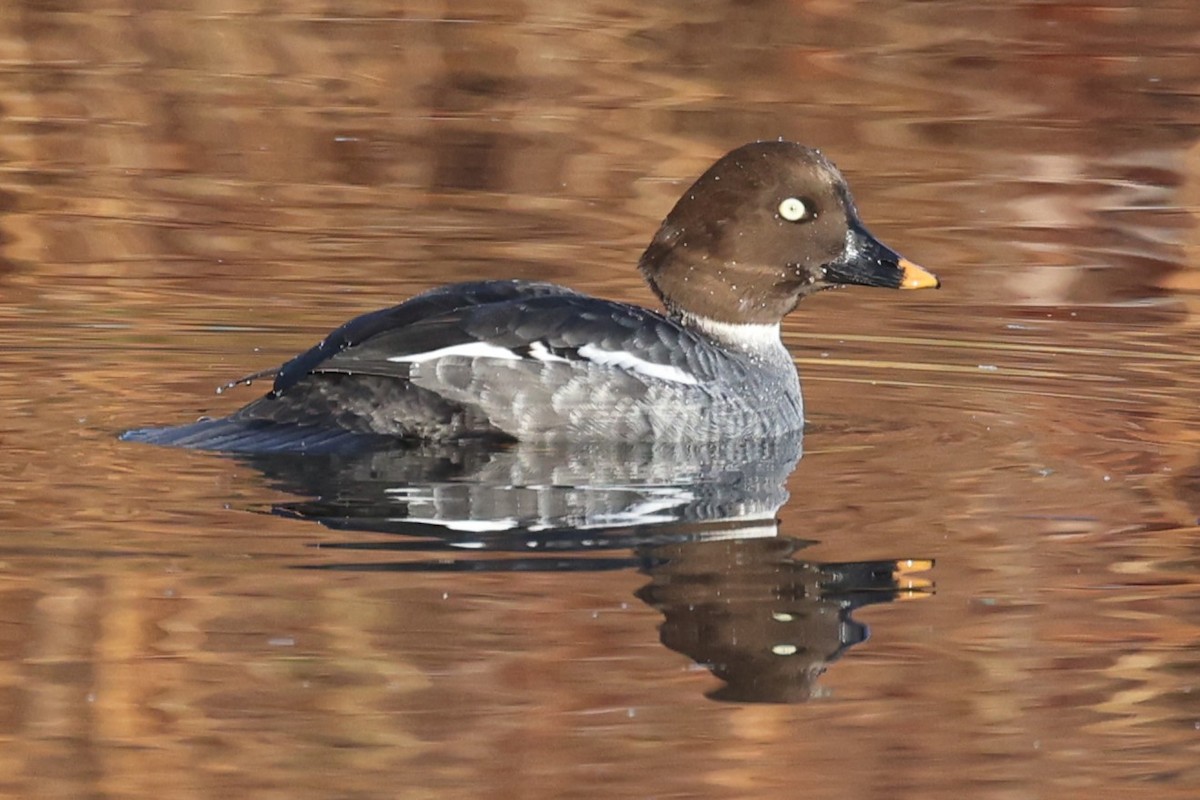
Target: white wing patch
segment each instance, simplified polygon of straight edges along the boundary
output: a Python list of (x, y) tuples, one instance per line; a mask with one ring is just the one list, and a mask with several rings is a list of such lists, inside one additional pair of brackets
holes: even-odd
[(676, 366), (658, 364), (644, 360), (631, 353), (624, 351), (610, 351), (591, 344), (580, 346), (577, 352), (581, 357), (600, 365), (619, 367), (645, 376), (667, 381), (692, 385), (700, 383), (694, 375)]
[(552, 352), (542, 341), (533, 341), (529, 347), (529, 353), (536, 360), (544, 362), (558, 362), (569, 363), (570, 359), (565, 358)]
[[(677, 366), (653, 363), (626, 351), (610, 351), (588, 343), (578, 348), (576, 352), (580, 359), (599, 365), (615, 367), (654, 379), (689, 385), (698, 385), (699, 381), (694, 375)], [(501, 360), (521, 360), (524, 356), (502, 346), (477, 341), (459, 344), (428, 351), (389, 357), (390, 362), (418, 364), (447, 357), (487, 358)], [(545, 363), (570, 363), (577, 360), (564, 357), (553, 352), (541, 341), (533, 341), (528, 348), (529, 358)]]
[(505, 360), (520, 360), (521, 356), (507, 348), (483, 342), (471, 342), (446, 347), (424, 352), (389, 357), (387, 361), (403, 363), (421, 363), (444, 357), (459, 356), (474, 358), (489, 358)]

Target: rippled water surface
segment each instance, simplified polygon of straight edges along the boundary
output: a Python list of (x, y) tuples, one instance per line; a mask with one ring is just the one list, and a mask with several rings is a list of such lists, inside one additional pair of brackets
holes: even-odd
[[(1200, 4), (1024, 2), (426, 2), (15, 0), (0, 7), (0, 413), (5, 485), (0, 512), (0, 794), (15, 797), (596, 797), (861, 798), (1195, 797), (1200, 787), (1200, 46)], [(336, 459), (238, 459), (118, 443), (120, 429), (229, 412), (259, 388), (214, 395), (217, 384), (286, 359), (347, 318), (455, 278), (538, 277), (629, 302), (653, 304), (633, 264), (681, 189), (719, 155), (744, 141), (781, 136), (821, 147), (847, 173), (864, 218), (881, 239), (942, 276), (942, 292), (848, 290), (811, 297), (784, 325), (804, 381), (810, 426), (803, 440), (767, 452), (433, 451)]]

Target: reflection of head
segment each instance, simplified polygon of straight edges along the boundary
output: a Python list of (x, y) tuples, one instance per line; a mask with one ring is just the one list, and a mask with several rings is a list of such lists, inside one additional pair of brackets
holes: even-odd
[(727, 684), (707, 695), (713, 699), (734, 702), (802, 702), (816, 694), (816, 678), (848, 648), (867, 639), (868, 629), (850, 618), (852, 611), (863, 605), (894, 600), (900, 592), (897, 561), (816, 564), (794, 561), (791, 556), (798, 543), (794, 540), (775, 538), (684, 543), (655, 548), (651, 581), (637, 596), (666, 615), (659, 634), (664, 644), (706, 666)]

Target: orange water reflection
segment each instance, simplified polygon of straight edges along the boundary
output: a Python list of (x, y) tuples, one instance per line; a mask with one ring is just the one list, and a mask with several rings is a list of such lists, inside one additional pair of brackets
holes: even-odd
[[(10, 4), (1, 12), (0, 342), (4, 349), (0, 426), (9, 481), (0, 513), (0, 793), (26, 797), (238, 795), (341, 796), (562, 796), (829, 797), (1193, 796), (1200, 785), (1197, 687), (1198, 343), (1200, 163), (1195, 4), (894, 2), (634, 3), (356, 3), (351, 11), (316, 0)], [(336, 559), (313, 545), (359, 541), (358, 535), (257, 512), (296, 500), (250, 467), (217, 457), (131, 447), (111, 439), (117, 429), (229, 410), (245, 398), (212, 396), (213, 386), (290, 356), (348, 317), (449, 279), (509, 276), (556, 280), (608, 296), (651, 304), (632, 265), (683, 184), (736, 143), (781, 135), (821, 147), (846, 171), (871, 230), (944, 278), (933, 297), (837, 292), (808, 300), (784, 330), (803, 372), (811, 426), (780, 517), (783, 538), (819, 541), (797, 557), (820, 564), (916, 557), (936, 559), (934, 597), (858, 610), (874, 633), (820, 678), (821, 698), (805, 704), (711, 703), (717, 680), (655, 639), (664, 615), (633, 596), (649, 579), (635, 571), (453, 575), (292, 569)]]

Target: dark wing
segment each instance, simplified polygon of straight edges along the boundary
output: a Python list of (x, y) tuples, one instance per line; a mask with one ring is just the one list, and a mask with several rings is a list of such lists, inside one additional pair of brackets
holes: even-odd
[[(557, 295), (525, 296), (458, 307), (399, 326), (379, 330), (372, 336), (342, 347), (308, 367), (308, 373), (339, 373), (408, 379), (413, 363), (452, 355), (481, 356), (538, 363), (571, 363), (618, 367), (647, 381), (657, 377), (699, 385), (713, 377), (717, 355), (710, 343), (658, 313), (638, 307), (565, 292)], [(307, 353), (285, 367), (290, 370)], [(300, 378), (288, 376), (291, 384)]]
[[(414, 297), (403, 304), (362, 315), (335, 329), (322, 342), (293, 358), (274, 371), (275, 380), (271, 396), (280, 394), (314, 371), (330, 371), (321, 368), (340, 353), (409, 329), (429, 319), (479, 306), (502, 304), (523, 299), (578, 296), (576, 292), (554, 284), (511, 280), (454, 284), (429, 291)], [(273, 374), (270, 370), (255, 377)]]

